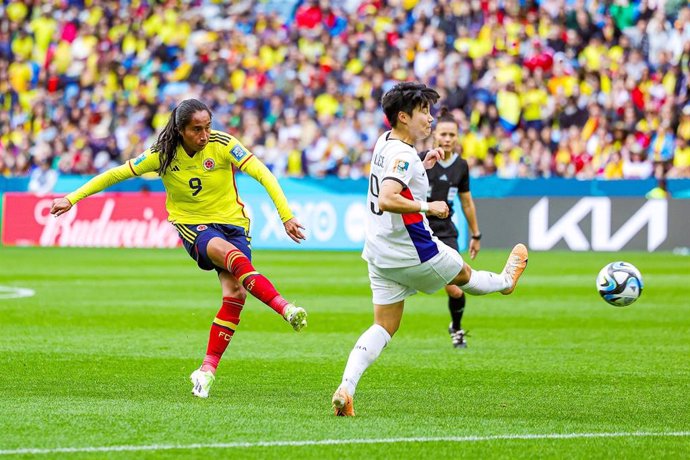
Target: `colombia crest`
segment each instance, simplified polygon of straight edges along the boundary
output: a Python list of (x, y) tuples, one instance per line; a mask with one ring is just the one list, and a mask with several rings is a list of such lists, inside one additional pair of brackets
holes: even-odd
[(203, 161), (203, 166), (205, 170), (209, 171), (214, 169), (215, 167), (215, 162), (212, 158), (208, 158)]

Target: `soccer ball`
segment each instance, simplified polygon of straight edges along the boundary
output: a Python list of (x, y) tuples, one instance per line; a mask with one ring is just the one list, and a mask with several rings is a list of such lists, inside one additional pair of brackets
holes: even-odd
[(640, 272), (636, 267), (629, 263), (621, 261), (617, 261), (608, 264), (600, 270), (596, 280), (597, 289), (602, 298), (611, 305), (619, 307), (630, 305), (640, 297), (643, 289), (643, 281)]

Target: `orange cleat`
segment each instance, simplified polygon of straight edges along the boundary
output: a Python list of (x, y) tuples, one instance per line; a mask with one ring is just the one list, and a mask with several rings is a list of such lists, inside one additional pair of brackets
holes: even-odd
[(351, 417), (355, 415), (352, 396), (343, 388), (338, 388), (334, 394), (332, 400), (335, 415), (340, 416)]
[(520, 243), (514, 246), (507, 261), (502, 273), (512, 279), (512, 286), (499, 292), (505, 295), (511, 294), (514, 290), (519, 279), (527, 266), (528, 260), (528, 252), (527, 248), (524, 244)]

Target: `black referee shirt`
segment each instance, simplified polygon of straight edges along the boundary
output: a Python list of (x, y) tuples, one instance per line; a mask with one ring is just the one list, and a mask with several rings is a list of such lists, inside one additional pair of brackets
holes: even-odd
[[(431, 228), (436, 236), (440, 238), (446, 238), (450, 237), (457, 238), (458, 230), (450, 219), (454, 212), (453, 205), (456, 196), (460, 193), (464, 193), (470, 191), (470, 187), (469, 170), (467, 162), (458, 155), (456, 155), (454, 161), (446, 167), (442, 166), (439, 161), (433, 167), (427, 171), (430, 186), (427, 197), (427, 201), (446, 201), (449, 207), (450, 212), (447, 218), (443, 219), (432, 216), (427, 216)], [(422, 161), (426, 155), (427, 151), (419, 153)]]

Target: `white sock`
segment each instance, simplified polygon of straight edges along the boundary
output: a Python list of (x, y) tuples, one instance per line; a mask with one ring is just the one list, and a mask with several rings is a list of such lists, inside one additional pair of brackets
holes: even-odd
[(391, 338), (387, 331), (381, 325), (375, 324), (361, 335), (350, 354), (345, 369), (340, 387), (344, 387), (350, 395), (354, 395), (357, 384), (360, 378), (364, 372), (378, 357)]
[(501, 291), (511, 286), (512, 280), (504, 274), (498, 274), (486, 271), (472, 270), (470, 280), (464, 285), (460, 286), (461, 289), (466, 292), (473, 295), (482, 295)]

